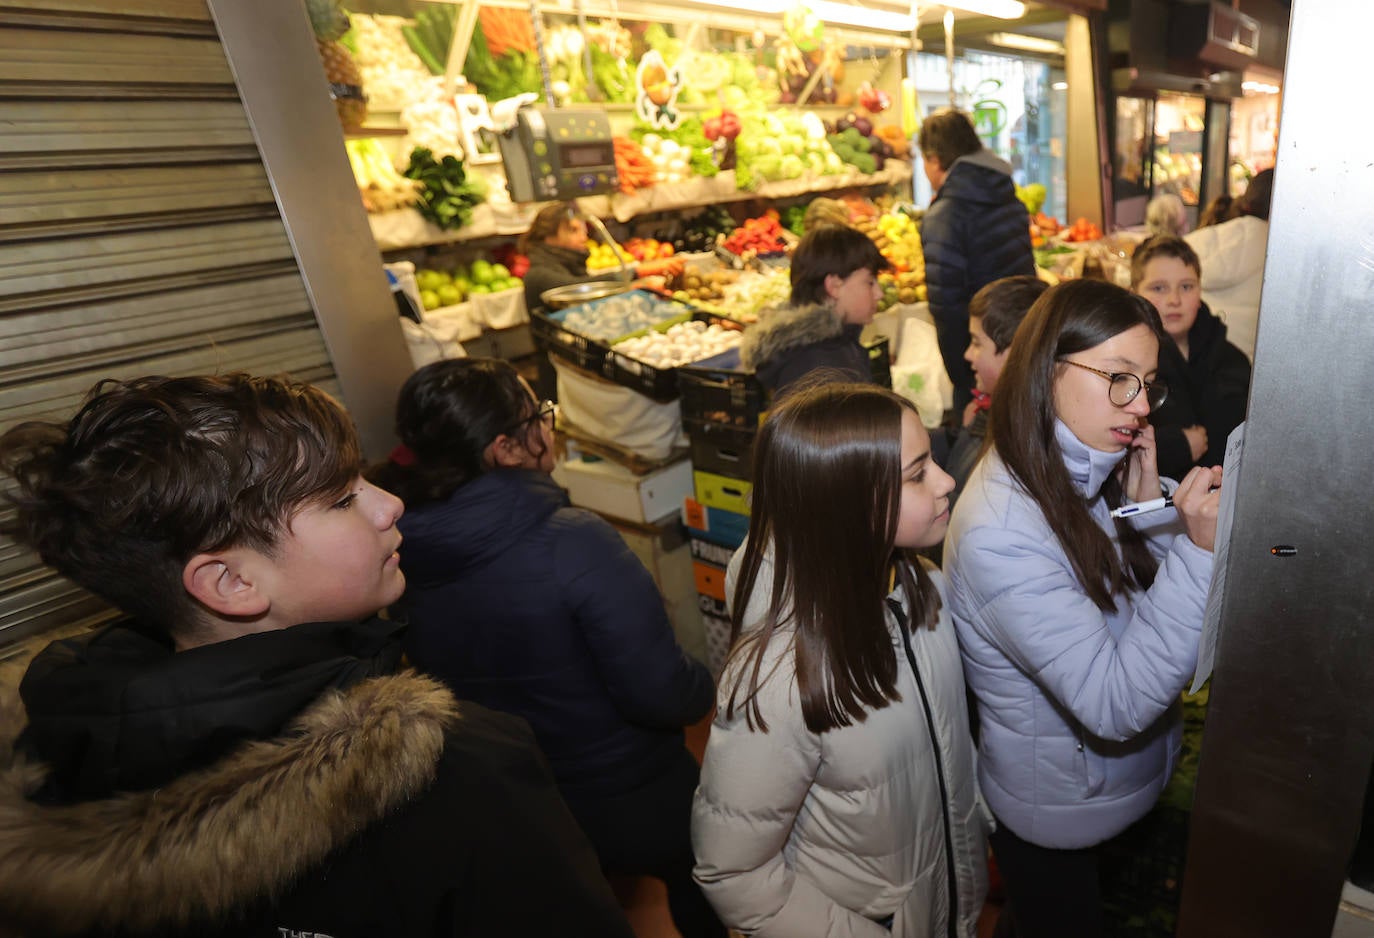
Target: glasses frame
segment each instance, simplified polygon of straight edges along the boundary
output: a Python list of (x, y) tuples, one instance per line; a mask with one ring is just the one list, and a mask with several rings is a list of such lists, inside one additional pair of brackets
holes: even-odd
[(501, 431), (501, 435), (512, 435), (537, 419), (542, 420), (551, 431), (556, 423), (558, 404), (549, 398), (539, 402), (535, 412), (506, 429)]
[[(1146, 393), (1146, 399), (1151, 413), (1158, 409), (1168, 397), (1169, 389), (1166, 383), (1158, 382), (1148, 383), (1132, 372), (1108, 372), (1082, 363), (1067, 359), (1060, 359), (1063, 363), (1075, 366), (1098, 375), (1109, 380), (1108, 399), (1115, 407), (1128, 407), (1140, 394), (1143, 389)], [(1113, 398), (1111, 390), (1118, 385), (1120, 379), (1130, 378), (1136, 385), (1128, 394), (1123, 402)], [(1151, 395), (1158, 391), (1158, 400), (1151, 400)]]

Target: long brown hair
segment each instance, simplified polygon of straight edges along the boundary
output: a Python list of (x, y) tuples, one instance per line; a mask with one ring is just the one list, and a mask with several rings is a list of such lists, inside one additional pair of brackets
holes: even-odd
[[(1058, 363), (1067, 356), (1093, 348), (1136, 325), (1147, 325), (1162, 344), (1164, 332), (1157, 312), (1147, 300), (1104, 281), (1072, 280), (1051, 288), (1033, 305), (1015, 335), (997, 385), (989, 417), (989, 444), (1039, 507), (1089, 598), (1104, 612), (1117, 609), (1113, 596), (1137, 588), (1148, 588), (1158, 568), (1139, 532), (1128, 521), (1116, 520), (1120, 558), (1109, 537), (1092, 518), (1086, 501), (1074, 487), (1055, 435), (1056, 414), (1054, 392)], [(1099, 493), (1112, 508), (1123, 503), (1123, 483), (1112, 472)]]
[[(912, 627), (933, 625), (940, 606), (939, 595), (925, 570), (912, 556), (894, 546), (900, 506), (902, 414), (915, 405), (889, 391), (868, 385), (838, 383), (799, 388), (774, 409), (755, 439), (750, 533), (733, 596), (731, 671), (735, 676), (726, 714), (743, 707), (750, 727), (768, 731), (756, 699), (761, 686), (771, 675), (763, 673), (765, 650), (779, 628), (792, 627), (796, 677), (804, 720), (811, 731), (820, 732), (864, 720), (866, 713), (900, 699), (897, 689), (897, 660), (886, 621), (885, 600), (894, 574), (907, 593)], [(762, 622), (746, 623), (745, 614), (755, 587), (769, 589), (768, 610)], [(771, 554), (772, 576), (766, 587), (759, 582), (764, 564)]]

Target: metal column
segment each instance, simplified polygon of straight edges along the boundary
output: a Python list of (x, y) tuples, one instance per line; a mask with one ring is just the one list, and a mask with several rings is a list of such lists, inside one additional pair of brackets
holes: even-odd
[[(1339, 0), (1294, 0), (1258, 345), (1218, 653), (1195, 803), (1179, 934), (1185, 938), (1330, 936), (1374, 751), (1374, 501), (1370, 483), (1374, 434), (1374, 369), (1367, 360), (1374, 345), (1374, 123), (1349, 102), (1366, 101), (1374, 90), (1367, 37), (1374, 34), (1374, 3)], [(1297, 547), (1295, 557), (1274, 557), (1275, 544)]]

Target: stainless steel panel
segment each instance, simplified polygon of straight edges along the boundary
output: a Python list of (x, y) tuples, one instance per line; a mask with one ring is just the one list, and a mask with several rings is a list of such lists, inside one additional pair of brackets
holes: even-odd
[(121, 356), (127, 347), (176, 338), (188, 344), (220, 340), (220, 336), (300, 327), (314, 316), (298, 274), (293, 269), (289, 272), (245, 282), (239, 281), (133, 297), (109, 299), (14, 314), (0, 319), (0, 370), (12, 381), (29, 369), (51, 369), (51, 363), (96, 355)]
[(315, 47), (303, 6), (279, 0), (212, 0), (209, 4), (268, 172), (347, 405), (357, 425), (366, 453), (377, 459), (392, 449), (394, 401), (401, 385), (413, 369), (374, 241), (343, 146), (340, 126), (317, 58), (305, 52)]
[[(1374, 563), (1374, 500), (1369, 497), (1370, 445), (1374, 435), (1374, 373), (1366, 359), (1374, 341), (1374, 123), (1346, 112), (1342, 102), (1367, 99), (1374, 90), (1367, 39), (1374, 31), (1374, 4), (1331, 0), (1294, 0), (1256, 363), (1216, 669), (1205, 730), (1179, 932), (1185, 938), (1327, 936), (1332, 931), (1374, 751), (1374, 595), (1369, 583)], [(1296, 547), (1291, 558), (1270, 555), (1276, 544)]]
[[(131, 280), (149, 280), (190, 271), (213, 271), (228, 267), (267, 263), (291, 258), (291, 249), (281, 222), (274, 219), (230, 224), (119, 233), (96, 237), (46, 240), (0, 244), (0, 299), (17, 295), (91, 287)], [(157, 288), (156, 281), (145, 284), (150, 291)]]
[(75, 82), (221, 85), (233, 81), (220, 46), (214, 40), (119, 33), (90, 33), (61, 30), (0, 27), (0, 82), (56, 83)]
[(8, 165), (7, 155), (30, 154), (45, 157), (47, 166), (63, 165), (75, 154), (95, 152), (106, 164), (123, 159), (128, 152), (151, 152), (169, 163), (193, 158), (196, 151), (210, 148), (251, 147), (250, 156), (256, 159), (256, 148), (242, 105), (236, 100), (131, 100), (97, 101), (76, 100), (6, 101), (0, 107), (5, 129), (0, 135), (0, 166)]
[(125, 216), (177, 213), (230, 207), (265, 206), (275, 214), (275, 202), (266, 175), (259, 162), (237, 164), (151, 167), (0, 173), (0, 215), (7, 229), (46, 226), (72, 221), (89, 222)]
[(83, 14), (93, 14), (105, 17), (142, 17), (163, 20), (209, 21), (209, 13), (203, 0), (1, 0), (0, 11), (13, 10)]

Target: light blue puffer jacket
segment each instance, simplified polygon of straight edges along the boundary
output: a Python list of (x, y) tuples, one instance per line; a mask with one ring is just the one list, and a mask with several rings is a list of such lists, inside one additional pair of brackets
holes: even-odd
[[(1117, 598), (1117, 612), (1102, 613), (1083, 591), (1044, 515), (993, 451), (979, 463), (958, 502), (944, 548), (947, 595), (959, 637), (967, 684), (977, 697), (981, 727), (978, 773), (983, 796), (999, 820), (1024, 840), (1049, 848), (1081, 848), (1107, 840), (1149, 811), (1171, 774), (1181, 738), (1178, 698), (1195, 668), (1204, 609), (1212, 571), (1212, 555), (1189, 541), (1174, 511), (1160, 511), (1134, 519), (1161, 565), (1151, 588)], [(1055, 432), (1075, 487), (1086, 497), (1096, 492), (1122, 457), (1087, 448), (1059, 421)], [(1099, 497), (1088, 506), (1093, 517), (1108, 533), (1115, 533), (1107, 505)]]

